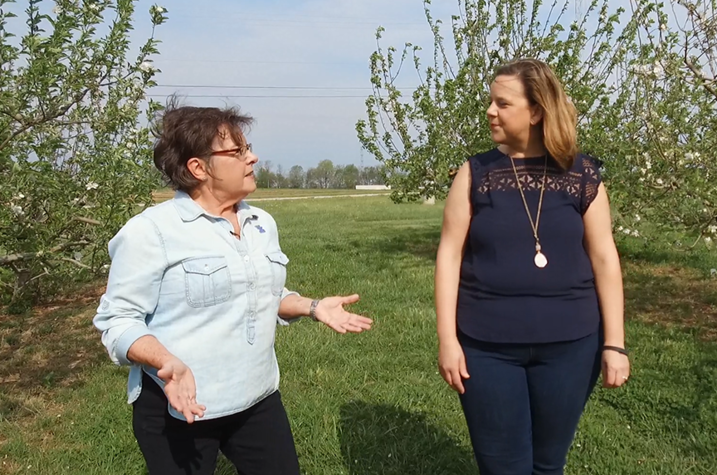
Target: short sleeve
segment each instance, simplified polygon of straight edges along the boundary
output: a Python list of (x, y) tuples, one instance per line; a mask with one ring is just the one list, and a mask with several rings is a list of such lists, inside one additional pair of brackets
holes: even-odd
[(591, 204), (597, 196), (599, 186), (602, 181), (600, 169), (602, 165), (602, 161), (596, 159), (588, 156), (581, 156), (582, 166), (582, 185), (580, 205), (581, 214), (585, 214)]

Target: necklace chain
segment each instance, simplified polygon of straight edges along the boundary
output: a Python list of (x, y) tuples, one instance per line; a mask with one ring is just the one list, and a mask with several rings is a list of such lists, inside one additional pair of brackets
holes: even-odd
[(513, 157), (509, 155), (515, 176), (517, 185), (530, 223), (536, 243), (536, 251), (540, 253), (541, 247), (538, 232), (539, 226), (546, 180), (547, 170), (547, 156), (545, 162), (541, 190), (536, 217), (536, 220), (534, 221), (531, 214), (522, 188)]

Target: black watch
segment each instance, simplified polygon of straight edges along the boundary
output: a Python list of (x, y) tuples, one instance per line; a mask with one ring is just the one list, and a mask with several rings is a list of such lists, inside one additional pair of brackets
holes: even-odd
[(319, 299), (316, 299), (311, 302), (309, 313), (309, 315), (313, 321), (318, 321), (316, 317), (316, 308), (318, 305), (320, 301)]

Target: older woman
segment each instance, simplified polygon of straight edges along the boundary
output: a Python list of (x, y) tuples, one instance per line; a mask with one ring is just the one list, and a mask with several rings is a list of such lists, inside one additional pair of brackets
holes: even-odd
[(597, 161), (578, 152), (576, 141), (576, 112), (555, 75), (546, 64), (533, 60), (519, 60), (499, 68), (491, 85), (491, 104), (487, 111), (491, 135), (497, 147), (469, 158), (458, 173), (448, 195), (436, 268), (436, 294), (440, 371), (446, 382), (459, 393), (481, 475), (562, 475), (566, 457), (586, 402), (602, 369), (604, 386), (616, 388), (628, 381), (630, 366), (625, 348), (621, 267), (612, 234), (610, 208)]
[(345, 311), (343, 306), (358, 301), (358, 295), (311, 300), (284, 289), (288, 259), (280, 248), (276, 223), (269, 214), (242, 201), (256, 188), (253, 170), (258, 160), (243, 132), (253, 119), (232, 109), (202, 108), (169, 106), (162, 118), (154, 153), (155, 164), (177, 191), (173, 199), (148, 209), (131, 219), (108, 244), (112, 261), (106, 293), (102, 297), (94, 322), (114, 363), (130, 366), (127, 398), (133, 405), (133, 430), (151, 475), (213, 474), (219, 449), (226, 455), (243, 475), (298, 475), (299, 468), (291, 431), (278, 389), (279, 373), (274, 347), (276, 325), (306, 315), (341, 333), (369, 330), (372, 320)]

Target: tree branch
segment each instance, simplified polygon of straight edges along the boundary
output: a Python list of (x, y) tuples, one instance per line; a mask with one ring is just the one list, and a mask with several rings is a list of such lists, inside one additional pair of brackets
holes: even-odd
[(35, 258), (41, 257), (48, 254), (54, 254), (69, 248), (89, 245), (91, 242), (82, 240), (83, 241), (78, 241), (61, 244), (52, 248), (48, 251), (41, 251), (30, 253), (19, 253), (7, 255), (0, 258), (0, 266), (7, 266), (16, 262), (25, 261)]
[(685, 65), (689, 68), (694, 75), (698, 78), (703, 81), (702, 87), (706, 90), (716, 98), (717, 98), (717, 90), (710, 83), (714, 82), (714, 80), (710, 80), (709, 78), (705, 77), (703, 73), (697, 68), (696, 68), (688, 58), (686, 53), (684, 60)]

